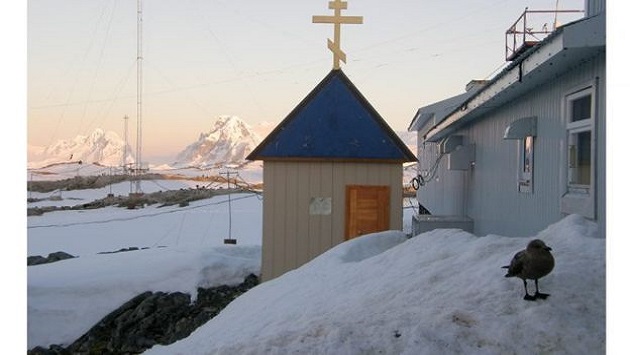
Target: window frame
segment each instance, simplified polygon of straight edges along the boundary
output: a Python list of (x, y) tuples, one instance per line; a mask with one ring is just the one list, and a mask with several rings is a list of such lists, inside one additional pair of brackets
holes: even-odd
[[(526, 193), (533, 194), (533, 183), (535, 160), (535, 136), (531, 135), (527, 135), (522, 139), (518, 140), (518, 187), (518, 193)], [(525, 169), (528, 164), (530, 168), (529, 171)], [(525, 163), (529, 157), (529, 164)], [(528, 148), (528, 140), (530, 140), (529, 149)]]
[[(588, 218), (595, 218), (595, 195), (597, 160), (597, 103), (598, 99), (597, 82), (594, 80), (568, 92), (563, 96), (562, 115), (563, 122), (565, 122), (565, 141), (563, 145), (564, 162), (561, 166), (564, 184), (564, 192), (561, 199), (561, 212), (567, 214), (579, 214)], [(590, 156), (589, 179), (588, 184), (573, 183), (572, 174), (576, 174), (576, 170), (579, 166), (571, 167), (571, 144), (573, 140), (577, 139), (576, 135), (585, 132), (590, 132)], [(573, 107), (572, 103), (587, 96), (590, 96), (590, 117), (574, 121), (572, 120), (573, 112)]]
[[(567, 107), (567, 111), (566, 118), (567, 122), (566, 127), (567, 134), (566, 138), (567, 142), (566, 146), (567, 162), (565, 167), (566, 173), (567, 184), (566, 188), (568, 193), (580, 193), (589, 194), (594, 186), (595, 158), (595, 90), (594, 85), (592, 85), (565, 96), (565, 100)], [(577, 169), (577, 167), (571, 167), (571, 153), (570, 144), (573, 136), (585, 132), (591, 132), (590, 147), (590, 157), (589, 180), (588, 184), (572, 183), (572, 169)], [(590, 113), (589, 118), (575, 121), (571, 120), (573, 113), (573, 107), (572, 103), (587, 96), (591, 96)]]

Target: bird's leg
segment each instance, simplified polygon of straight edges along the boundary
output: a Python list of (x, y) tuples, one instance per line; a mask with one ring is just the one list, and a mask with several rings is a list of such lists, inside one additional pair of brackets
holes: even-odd
[(536, 298), (545, 299), (550, 295), (545, 293), (541, 293), (539, 292), (538, 283), (538, 279), (535, 279), (536, 292), (534, 296)]
[(527, 287), (527, 284), (526, 279), (523, 279), (524, 287), (525, 289), (525, 293), (524, 300), (533, 301), (536, 299), (536, 296), (529, 295)]

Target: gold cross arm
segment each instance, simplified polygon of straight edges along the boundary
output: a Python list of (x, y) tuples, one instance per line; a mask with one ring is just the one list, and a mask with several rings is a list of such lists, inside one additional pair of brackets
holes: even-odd
[(340, 60), (345, 63), (346, 63), (346, 54), (339, 48), (338, 43), (335, 43), (329, 39), (328, 38), (327, 45), (328, 49), (332, 51), (335, 63), (333, 65), (335, 69), (339, 69), (339, 60)]
[(318, 16), (316, 15), (312, 17), (313, 23), (322, 23), (345, 24), (363, 24), (363, 16)]

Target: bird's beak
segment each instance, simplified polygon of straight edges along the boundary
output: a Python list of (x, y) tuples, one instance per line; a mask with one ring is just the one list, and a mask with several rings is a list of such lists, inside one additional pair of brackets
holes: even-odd
[(546, 248), (545, 246), (545, 250), (550, 251), (552, 250), (552, 248), (547, 246)]

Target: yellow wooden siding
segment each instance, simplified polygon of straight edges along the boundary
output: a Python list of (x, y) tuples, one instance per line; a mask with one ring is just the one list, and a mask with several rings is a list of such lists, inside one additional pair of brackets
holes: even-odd
[[(265, 161), (264, 166), (264, 181), (262, 269), (262, 280), (268, 280), (300, 266), (334, 246), (344, 241), (345, 233), (345, 190), (347, 185), (390, 185), (389, 229), (402, 230), (402, 166), (398, 164), (376, 163), (307, 162)], [(331, 211), (330, 215), (320, 214), (310, 215), (309, 208), (312, 198), (331, 198)]]

